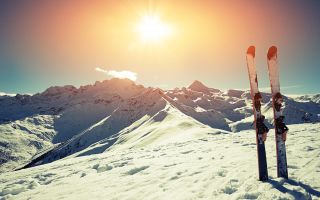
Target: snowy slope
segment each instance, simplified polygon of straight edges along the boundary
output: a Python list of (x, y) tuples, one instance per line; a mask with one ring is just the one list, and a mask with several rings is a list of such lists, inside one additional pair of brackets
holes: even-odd
[(38, 116), (28, 117), (22, 120), (17, 120), (0, 126), (0, 135), (1, 133), (0, 142), (0, 163), (1, 167), (0, 171), (6, 171), (11, 170), (18, 166), (23, 165), (26, 160), (30, 160), (36, 153), (42, 152), (53, 147), (52, 139), (56, 133), (53, 127), (54, 116), (48, 115), (36, 115)]
[[(290, 132), (287, 143), (287, 150), (289, 173), (289, 181), (281, 178), (276, 178), (276, 168), (274, 135), (270, 133), (266, 145), (270, 180), (266, 182), (258, 182), (255, 135), (253, 130), (229, 134), (210, 134), (204, 129), (195, 124), (191, 125), (199, 131), (192, 133), (189, 138), (182, 141), (166, 142), (166, 139), (148, 146), (150, 137), (141, 138), (142, 145), (134, 145), (139, 139), (132, 135), (125, 138), (111, 150), (101, 154), (65, 159), (44, 165), (14, 172), (2, 173), (0, 177), (0, 199), (15, 199), (19, 200), (30, 199), (122, 199), (280, 199), (320, 199), (320, 143), (319, 124), (312, 124), (290, 125)], [(171, 134), (182, 134), (183, 129)], [(174, 111), (167, 107), (169, 113), (174, 115)], [(168, 134), (165, 130), (163, 134)]]
[(111, 146), (117, 139), (120, 131), (143, 117), (149, 117), (154, 115), (165, 107), (166, 101), (161, 97), (162, 93), (159, 89), (148, 89), (143, 93), (125, 101), (121, 104), (102, 120), (69, 139), (54, 149), (43, 159), (41, 161), (37, 160), (37, 164), (51, 162), (55, 160), (60, 159), (80, 151), (82, 152), (76, 155), (86, 155), (90, 154), (101, 153)]
[[(288, 124), (298, 124), (305, 123), (320, 122), (320, 104), (312, 101), (299, 101), (295, 98), (292, 98), (284, 96), (283, 111), (285, 118), (285, 122)], [(232, 131), (235, 132), (252, 128), (253, 117), (251, 113), (252, 107), (249, 92), (245, 92), (242, 96), (246, 101), (246, 106), (235, 109), (246, 114), (247, 117), (231, 123), (229, 125)], [(262, 113), (266, 116), (266, 122), (269, 127), (272, 128), (273, 120), (273, 113), (271, 99), (271, 95), (268, 93), (262, 93), (263, 99), (262, 109)]]
[(140, 147), (138, 148), (147, 147), (158, 146), (163, 144), (176, 143), (182, 142), (203, 137), (203, 133), (212, 134), (219, 134), (223, 133), (225, 134), (229, 132), (211, 128), (182, 113), (172, 105), (167, 102), (166, 107), (162, 110), (147, 120), (143, 119), (144, 123), (137, 128), (136, 129), (135, 123), (131, 126), (120, 132), (119, 138), (115, 144), (113, 145), (111, 149), (129, 149), (135, 147)]
[[(13, 97), (3, 96), (0, 100), (0, 153), (1, 157), (0, 164), (0, 171), (5, 171), (19, 167), (27, 163), (37, 154), (60, 143), (64, 143), (80, 133), (86, 130), (108, 116), (126, 100), (131, 97), (139, 94), (147, 89), (128, 80), (113, 79), (101, 82), (97, 82), (93, 85), (83, 86), (78, 89), (72, 86), (52, 87), (43, 92), (32, 96), (28, 95), (17, 95)], [(46, 132), (50, 132), (50, 137), (46, 137)]]
[(320, 94), (317, 94), (313, 95), (305, 95), (293, 97), (296, 99), (294, 100), (305, 102), (309, 102), (311, 101), (316, 103), (320, 103)]
[[(6, 171), (18, 168), (31, 162), (31, 165), (47, 163), (70, 156), (74, 157), (101, 153), (127, 140), (132, 142), (126, 144), (130, 146), (145, 145), (131, 138), (141, 138), (145, 142), (152, 144), (157, 143), (170, 135), (170, 140), (182, 140), (197, 131), (200, 126), (205, 130), (209, 128), (222, 132), (247, 130), (252, 128), (252, 113), (251, 98), (248, 91), (234, 90), (222, 91), (208, 87), (199, 81), (194, 81), (188, 88), (184, 88), (164, 91), (156, 88), (146, 88), (126, 79), (111, 79), (78, 88), (72, 86), (52, 87), (41, 93), (33, 95), (0, 96), (0, 171)], [(320, 105), (317, 101), (317, 95), (311, 96), (307, 95), (293, 98), (285, 97), (284, 113), (286, 117), (286, 122), (290, 124), (296, 124), (320, 121)], [(272, 111), (269, 93), (263, 93), (263, 112), (266, 116), (270, 127), (272, 127)], [(187, 134), (182, 136), (174, 133), (183, 131)]]

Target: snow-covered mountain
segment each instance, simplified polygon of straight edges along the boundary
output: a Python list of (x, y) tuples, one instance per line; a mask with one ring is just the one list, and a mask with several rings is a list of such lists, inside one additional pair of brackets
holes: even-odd
[[(50, 162), (68, 157), (77, 157), (85, 155), (97, 154), (117, 148), (130, 148), (172, 143), (184, 141), (190, 138), (196, 138), (199, 132), (209, 134), (236, 132), (252, 128), (252, 111), (249, 91), (232, 90), (224, 91), (208, 87), (198, 81), (193, 82), (189, 87), (185, 88), (164, 91), (156, 88), (146, 88), (126, 79), (113, 79), (77, 88), (73, 86), (51, 87), (44, 92), (33, 95), (0, 96), (0, 171), (6, 171), (22, 167), (27, 164), (31, 166)], [(284, 113), (288, 124), (295, 124), (319, 121), (320, 106), (317, 95), (291, 98), (285, 97)], [(272, 109), (270, 99), (271, 95), (263, 92), (263, 111), (271, 127), (272, 121)]]

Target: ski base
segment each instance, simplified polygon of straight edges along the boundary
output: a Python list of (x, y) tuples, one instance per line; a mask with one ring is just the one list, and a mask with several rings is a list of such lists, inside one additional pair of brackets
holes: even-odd
[(277, 161), (277, 175), (278, 177), (282, 177), (288, 179), (287, 161), (286, 152), (286, 148), (285, 143), (282, 138), (282, 134), (277, 134), (276, 137)]
[(267, 161), (265, 148), (265, 144), (263, 140), (261, 135), (257, 135), (258, 140), (257, 143), (258, 158), (259, 176), (259, 180), (262, 181), (267, 181), (268, 179)]

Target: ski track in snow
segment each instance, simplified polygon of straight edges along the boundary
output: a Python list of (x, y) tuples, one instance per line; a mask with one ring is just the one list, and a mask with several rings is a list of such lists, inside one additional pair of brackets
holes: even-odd
[(319, 132), (320, 124), (289, 125), (290, 131), (288, 136), (287, 149), (289, 180), (276, 177), (276, 166), (274, 130), (270, 130), (266, 144), (269, 175), (270, 180), (266, 182), (258, 181), (255, 135), (253, 130), (229, 134), (206, 134), (201, 138), (191, 139), (187, 141), (135, 148), (114, 148), (106, 153), (80, 157), (64, 159), (48, 164), (13, 172), (4, 173), (0, 175), (0, 200), (15, 199), (19, 200), (26, 199), (105, 199), (280, 199), (320, 199), (320, 136)]

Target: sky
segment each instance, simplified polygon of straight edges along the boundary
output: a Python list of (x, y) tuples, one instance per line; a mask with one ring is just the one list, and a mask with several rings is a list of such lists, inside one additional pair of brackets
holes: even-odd
[[(271, 45), (277, 45), (280, 68), (280, 82), (283, 94), (307, 94), (320, 93), (319, 83), (320, 65), (320, 1), (314, 0), (303, 1), (299, 0), (267, 1), (232, 0), (228, 1), (200, 0), (149, 0), (85, 1), (79, 0), (57, 1), (5, 0), (0, 2), (0, 92), (13, 93), (34, 93), (41, 92), (51, 86), (73, 85), (77, 86), (89, 84), (123, 74), (130, 74), (138, 84), (166, 89), (188, 86), (195, 80), (199, 80), (209, 87), (223, 89), (249, 89), (249, 84), (245, 58), (247, 46), (256, 45), (256, 61), (260, 88), (267, 91), (269, 87), (266, 59), (266, 52)], [(170, 27), (170, 34), (156, 41), (144, 41), (137, 30), (144, 16), (156, 16), (165, 26)]]

